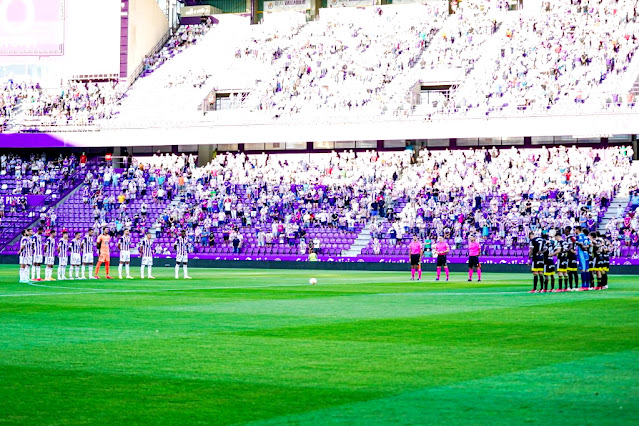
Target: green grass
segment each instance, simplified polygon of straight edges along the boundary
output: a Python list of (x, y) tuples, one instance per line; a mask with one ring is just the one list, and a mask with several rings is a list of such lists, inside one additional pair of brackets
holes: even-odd
[[(632, 276), (611, 276), (609, 291), (550, 294), (526, 294), (531, 280), (528, 275), (485, 273), (483, 283), (467, 283), (465, 274), (453, 274), (450, 283), (432, 281), (432, 273), (422, 282), (409, 282), (407, 273), (263, 270), (191, 269), (192, 281), (173, 281), (173, 269), (155, 268), (156, 281), (60, 281), (41, 286), (17, 284), (17, 267), (0, 267), (0, 423), (57, 424), (111, 424), (115, 423), (188, 424), (200, 423), (313, 424), (337, 423), (360, 424), (510, 424), (514, 423), (639, 424), (639, 280)], [(314, 287), (307, 283), (312, 275), (320, 282)]]

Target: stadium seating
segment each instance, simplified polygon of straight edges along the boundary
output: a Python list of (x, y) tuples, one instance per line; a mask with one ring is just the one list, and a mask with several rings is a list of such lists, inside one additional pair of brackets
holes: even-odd
[[(7, 81), (0, 84), (0, 125), (24, 131), (57, 130), (97, 123), (105, 128), (144, 123), (150, 126), (198, 118), (203, 100), (216, 90), (230, 91), (228, 109), (207, 115), (207, 120), (227, 123), (282, 120), (329, 122), (350, 120), (395, 119), (401, 117), (473, 117), (607, 112), (612, 109), (625, 111), (634, 109), (636, 91), (633, 87), (639, 68), (633, 59), (639, 43), (637, 0), (603, 0), (594, 5), (574, 2), (532, 4), (523, 10), (511, 11), (500, 0), (471, 0), (462, 2), (450, 16), (447, 2), (354, 8), (322, 9), (318, 21), (304, 22), (293, 21), (288, 25), (261, 24), (249, 27), (202, 24), (180, 27), (158, 53), (145, 57), (142, 77), (122, 97), (123, 88), (105, 84), (68, 82), (57, 88), (42, 88), (38, 83)], [(443, 75), (452, 79), (450, 91), (422, 100), (415, 91), (419, 81), (437, 84)]]
[[(220, 154), (204, 167), (196, 167), (192, 157), (169, 155), (133, 161), (128, 168), (115, 169), (104, 164), (92, 164), (81, 172), (82, 186), (75, 177), (61, 180), (76, 190), (53, 209), (44, 209), (41, 217), (45, 226), (72, 232), (109, 226), (114, 234), (113, 255), (121, 230), (128, 226), (132, 231), (134, 245), (147, 229), (154, 234), (157, 257), (171, 257), (175, 238), (183, 228), (192, 244), (193, 257), (204, 258), (305, 258), (314, 243), (319, 243), (320, 259), (347, 257), (365, 260), (404, 261), (413, 234), (434, 241), (437, 235), (445, 236), (451, 247), (451, 259), (465, 259), (468, 234), (479, 233), (484, 256), (524, 261), (527, 257), (528, 231), (579, 225), (608, 233), (617, 247), (615, 257), (639, 257), (639, 169), (631, 163), (632, 150), (625, 148), (592, 149), (588, 148), (544, 147), (537, 149), (525, 149), (434, 151), (423, 150), (411, 162), (412, 152), (350, 152), (284, 156)], [(39, 211), (27, 218), (6, 205), (3, 224), (11, 224), (12, 237), (38, 217)], [(6, 254), (17, 251), (15, 243), (1, 251)], [(234, 250), (233, 241), (238, 234), (239, 250)], [(57, 217), (54, 225), (49, 225), (53, 211)], [(13, 169), (22, 162), (14, 157)], [(146, 207), (146, 218), (142, 213), (143, 203)], [(607, 211), (613, 202), (616, 210)], [(6, 193), (14, 192), (7, 184)], [(120, 204), (118, 197), (129, 200)], [(67, 161), (69, 169), (76, 163)]]

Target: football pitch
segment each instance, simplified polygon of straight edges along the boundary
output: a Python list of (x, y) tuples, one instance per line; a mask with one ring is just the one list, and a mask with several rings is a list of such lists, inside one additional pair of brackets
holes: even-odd
[[(0, 423), (43, 424), (222, 424), (243, 423), (266, 424), (501, 424), (524, 423), (569, 424), (637, 424), (639, 420), (639, 279), (635, 276), (610, 276), (610, 290), (529, 295), (530, 275), (484, 273), (482, 282), (467, 283), (467, 274), (451, 274), (451, 282), (435, 282), (433, 273), (424, 274), (425, 281), (410, 281), (410, 273), (382, 272), (221, 269), (189, 269), (192, 280), (173, 280), (173, 268), (153, 268), (156, 280), (62, 281), (19, 285), (17, 267), (1, 266), (0, 275)], [(316, 277), (319, 283), (312, 287), (307, 280)]]

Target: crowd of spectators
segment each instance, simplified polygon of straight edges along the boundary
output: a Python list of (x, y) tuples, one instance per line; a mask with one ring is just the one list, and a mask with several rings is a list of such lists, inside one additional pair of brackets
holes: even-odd
[(501, 1), (486, 0), (482, 1), (472, 0), (461, 2), (436, 36), (423, 54), (420, 63), (422, 69), (448, 69), (462, 68), (464, 75), (469, 74), (474, 68), (475, 63), (479, 60), (483, 52), (482, 48), (497, 30), (505, 15), (505, 10)]
[(187, 176), (194, 167), (193, 157), (170, 155), (165, 156), (154, 156), (148, 161), (141, 161), (132, 157), (128, 157), (122, 169), (116, 169), (110, 164), (100, 164), (95, 171), (89, 170), (86, 175), (81, 189), (82, 201), (86, 209), (91, 209), (92, 227), (97, 233), (104, 227), (108, 227), (114, 235), (122, 235), (123, 229), (129, 229), (137, 236), (142, 235), (155, 224), (148, 218), (148, 212), (158, 204), (163, 204), (183, 189), (183, 176)]
[(261, 76), (244, 105), (256, 110), (272, 110), (279, 114), (284, 114), (322, 110), (356, 110), (380, 112), (387, 97), (385, 90), (394, 80), (404, 78), (408, 70), (416, 65), (423, 51), (446, 19), (448, 10), (445, 2), (430, 2), (426, 5), (412, 10), (391, 7), (344, 10), (298, 28), (297, 32), (284, 32), (276, 27), (262, 33), (236, 52), (237, 60), (258, 61), (269, 65), (269, 75)]
[(78, 159), (73, 156), (64, 157), (61, 153), (57, 159), (47, 159), (45, 154), (38, 155), (32, 154), (27, 160), (18, 155), (3, 153), (0, 157), (0, 194), (43, 195), (49, 194), (53, 191), (59, 189), (61, 183), (65, 182), (68, 178), (79, 165)]
[(23, 82), (17, 82), (12, 79), (7, 79), (7, 80), (0, 82), (0, 134), (4, 131), (8, 125), (9, 119), (13, 116), (15, 108), (19, 100), (26, 92), (26, 90), (29, 85)]
[(469, 233), (477, 233), (485, 240), (509, 247), (522, 247), (528, 244), (528, 232), (544, 229), (583, 226), (593, 231), (597, 229), (611, 201), (623, 186), (625, 192), (639, 181), (636, 173), (631, 173), (632, 150), (615, 148), (601, 149), (559, 147), (534, 149), (491, 149), (448, 151), (422, 151), (417, 162), (408, 167), (396, 185), (400, 195), (409, 202), (384, 233), (374, 228), (374, 239), (383, 236), (396, 242), (414, 235), (428, 239), (443, 236), (458, 245), (466, 241)]
[[(165, 211), (157, 223), (164, 234), (177, 235), (183, 227), (195, 245), (210, 246), (218, 244), (232, 244), (235, 252), (239, 252), (248, 235), (261, 247), (277, 243), (300, 247), (300, 251), (320, 251), (320, 239), (307, 237), (307, 230), (315, 228), (331, 228), (355, 233), (356, 224), (362, 224), (384, 209), (384, 200), (390, 197), (391, 189), (401, 170), (410, 161), (410, 154), (381, 154), (374, 152), (356, 154), (350, 151), (311, 159), (280, 159), (266, 155), (248, 157), (244, 154), (221, 154), (206, 166), (199, 168), (190, 167), (178, 179), (177, 193), (180, 201)], [(214, 230), (222, 230), (221, 240), (216, 240), (212, 235)]]
[[(634, 94), (616, 94), (617, 87), (629, 66), (638, 45), (637, 0), (603, 0), (593, 3), (579, 0), (557, 3), (544, 2), (542, 8), (529, 13), (509, 12), (506, 2), (471, 0), (460, 3), (449, 17), (447, 3), (431, 2), (418, 9), (395, 7), (346, 8), (338, 13), (323, 15), (320, 20), (299, 25), (293, 29), (273, 27), (256, 29), (248, 44), (236, 49), (235, 57), (249, 67), (255, 63), (268, 65), (266, 75), (260, 74), (249, 96), (235, 99), (231, 107), (273, 111), (274, 118), (321, 110), (321, 116), (350, 111), (373, 115), (410, 111), (411, 103), (408, 91), (421, 74), (410, 71), (417, 65), (419, 70), (461, 69), (462, 85), (446, 99), (440, 99), (428, 108), (427, 114), (489, 114), (526, 111), (534, 113), (567, 106), (588, 107), (601, 110), (605, 104), (634, 105)], [(476, 67), (481, 58), (487, 56), (482, 67)], [(490, 40), (495, 42), (486, 50)]]
[[(255, 70), (254, 85), (231, 97), (229, 107), (272, 112), (274, 118), (305, 115), (331, 118), (350, 113), (372, 118), (391, 113), (409, 115), (416, 102), (409, 92), (421, 77), (434, 70), (461, 70), (461, 85), (446, 96), (435, 97), (414, 112), (436, 116), (442, 114), (487, 116), (492, 114), (531, 113), (566, 111), (573, 108), (599, 110), (605, 105), (634, 106), (636, 101), (634, 93), (619, 93), (620, 82), (624, 79), (639, 44), (639, 0), (617, 0), (544, 2), (538, 11), (532, 5), (523, 11), (507, 12), (507, 3), (499, 0), (469, 0), (458, 3), (452, 15), (448, 15), (448, 3), (443, 1), (428, 2), (423, 5), (391, 5), (357, 8), (325, 9), (317, 21), (282, 25), (257, 25), (251, 27), (247, 42), (241, 37), (233, 59), (229, 59), (238, 69)], [(26, 81), (7, 80), (0, 82), (0, 131), (4, 131), (19, 110), (25, 131), (56, 125), (84, 125), (116, 117), (122, 95), (117, 84), (70, 81), (53, 88)], [(180, 53), (201, 42), (212, 26), (210, 18), (201, 24), (180, 26), (160, 51), (144, 58), (142, 77), (150, 75)], [(211, 77), (211, 70), (190, 65), (187, 57), (184, 64), (161, 74), (155, 84), (170, 88), (203, 88)]]
[(84, 82), (68, 81), (63, 86), (54, 88), (42, 88), (38, 84), (28, 85), (21, 95), (25, 117), (30, 118), (39, 118), (39, 125), (88, 125), (97, 120), (112, 119), (117, 113), (117, 103), (121, 96), (116, 83), (112, 82), (101, 83), (88, 81)]
[(186, 49), (194, 45), (208, 32), (212, 25), (210, 16), (206, 22), (201, 24), (180, 26), (169, 38), (163, 47), (156, 53), (145, 56), (143, 63), (143, 71), (140, 77), (144, 77), (152, 73), (178, 54), (182, 52)]
[[(628, 205), (624, 208), (619, 208), (615, 213), (614, 217), (608, 221), (605, 227), (606, 234), (611, 236), (615, 250), (615, 255), (620, 256), (623, 252), (623, 248), (634, 247), (639, 247), (639, 185), (635, 184), (631, 189), (630, 194), (630, 200)], [(634, 251), (633, 256), (637, 258), (639, 254)], [(636, 175), (634, 177), (636, 182)]]
[[(152, 74), (170, 60), (190, 47), (198, 43), (208, 32), (212, 26), (210, 16), (204, 23), (193, 25), (185, 25), (178, 28), (170, 37), (161, 50), (144, 58), (143, 70), (140, 77), (145, 77)], [(190, 67), (181, 69), (179, 73), (174, 72), (162, 76), (162, 85), (167, 88), (180, 87), (185, 85), (200, 88), (204, 85), (210, 76), (205, 70), (194, 70)]]
[(470, 74), (453, 96), (446, 112), (485, 114), (526, 110), (539, 113), (560, 105), (564, 108), (576, 105), (587, 104), (596, 110), (603, 108), (604, 101), (634, 105), (634, 95), (602, 93), (603, 88), (616, 87), (610, 83), (619, 82), (630, 63), (639, 44), (638, 0), (603, 0), (595, 2), (575, 0), (571, 2), (544, 2), (540, 13), (522, 14), (512, 20), (498, 34), (501, 49), (498, 56), (486, 66)]
[[(233, 253), (240, 253), (248, 243), (254, 247), (287, 246), (296, 252), (321, 254), (328, 241), (321, 240), (315, 230), (322, 230), (358, 234), (365, 225), (369, 224), (372, 253), (381, 255), (388, 246), (402, 247), (415, 234), (425, 241), (426, 251), (440, 235), (450, 241), (453, 248), (462, 248), (470, 233), (479, 235), (483, 243), (522, 250), (528, 243), (529, 231), (580, 226), (596, 231), (616, 194), (630, 194), (629, 204), (616, 209), (604, 229), (615, 245), (617, 257), (628, 247), (639, 247), (639, 175), (632, 163), (633, 150), (629, 147), (583, 148), (556, 147), (421, 151), (415, 156), (412, 151), (394, 152), (371, 151), (305, 155), (273, 155), (219, 154), (205, 166), (197, 168), (194, 156), (161, 155), (142, 160), (129, 157), (121, 170), (103, 163), (87, 170), (80, 191), (83, 207), (91, 216), (89, 225), (98, 233), (106, 225), (116, 237), (129, 228), (136, 237), (152, 229), (157, 238), (175, 238), (185, 229), (195, 252), (211, 247), (230, 247)], [(43, 193), (87, 163), (85, 157), (79, 161), (73, 156), (51, 160), (33, 154), (28, 160), (4, 153), (0, 158), (0, 181), (10, 180), (17, 183), (10, 188), (3, 183), (1, 193), (20, 196)], [(78, 225), (57, 222), (66, 214), (57, 208), (44, 210), (41, 219), (46, 228)], [(0, 198), (0, 211), (16, 212), (25, 208), (18, 197)], [(158, 244), (158, 254), (167, 254), (167, 244)]]

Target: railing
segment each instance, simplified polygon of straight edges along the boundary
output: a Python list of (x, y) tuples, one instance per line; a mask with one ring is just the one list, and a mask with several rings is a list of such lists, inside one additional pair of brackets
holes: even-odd
[[(150, 51), (146, 56), (155, 54), (164, 47), (165, 44), (170, 37), (172, 30), (170, 27), (161, 39)], [(131, 75), (127, 78), (127, 90), (132, 85), (142, 72), (145, 64), (144, 59), (141, 62)]]

